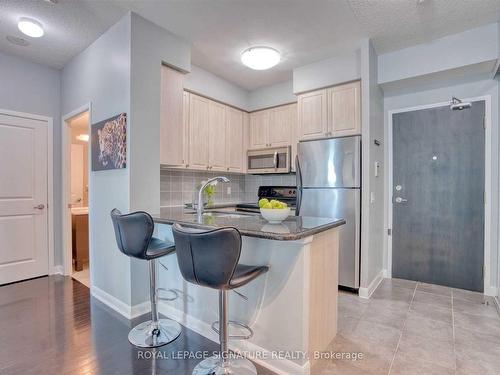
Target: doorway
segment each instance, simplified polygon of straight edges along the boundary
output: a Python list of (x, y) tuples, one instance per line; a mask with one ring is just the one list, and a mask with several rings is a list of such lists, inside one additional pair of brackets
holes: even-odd
[(485, 216), (485, 101), (474, 101), (469, 109), (451, 110), (449, 105), (396, 113), (392, 115), (393, 131), (392, 210), (392, 277), (402, 278), (480, 292), (484, 291)]
[(65, 188), (64, 224), (64, 243), (66, 274), (70, 275), (76, 280), (90, 288), (89, 228), (89, 127), (89, 109), (64, 119), (63, 146), (67, 162), (63, 166), (63, 179), (66, 183)]
[(51, 239), (52, 223), (52, 155), (51, 148), (52, 120), (45, 117), (10, 111), (0, 110), (0, 285), (45, 275), (53, 271), (48, 267), (52, 265), (52, 243)]

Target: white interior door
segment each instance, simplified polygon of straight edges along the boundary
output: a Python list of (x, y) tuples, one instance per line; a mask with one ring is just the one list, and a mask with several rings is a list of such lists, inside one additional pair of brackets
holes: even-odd
[(84, 146), (80, 144), (71, 144), (71, 203), (73, 207), (78, 207), (83, 205), (84, 191)]
[(0, 284), (7, 283), (48, 274), (48, 236), (47, 229), (48, 225), (47, 204), (47, 122), (15, 116), (0, 114)]

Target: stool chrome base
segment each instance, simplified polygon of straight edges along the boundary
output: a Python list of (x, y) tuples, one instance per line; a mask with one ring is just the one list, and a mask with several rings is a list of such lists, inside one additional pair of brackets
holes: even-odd
[(176, 339), (180, 334), (182, 330), (180, 324), (170, 319), (159, 319), (158, 324), (159, 328), (155, 330), (150, 319), (134, 327), (129, 333), (128, 338), (130, 343), (138, 347), (145, 348), (153, 348), (168, 344)]
[(231, 352), (226, 367), (221, 366), (222, 359), (218, 356), (213, 356), (204, 360), (197, 365), (191, 375), (227, 375), (231, 374), (238, 375), (257, 375), (257, 370), (253, 363), (249, 360), (240, 356), (234, 355)]

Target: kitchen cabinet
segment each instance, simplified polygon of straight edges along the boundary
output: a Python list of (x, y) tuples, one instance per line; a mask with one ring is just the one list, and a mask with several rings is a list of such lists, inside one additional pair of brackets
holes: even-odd
[(279, 147), (291, 145), (292, 141), (292, 135), (296, 126), (296, 103), (292, 104), (280, 106), (265, 110), (250, 113), (250, 148), (254, 149), (270, 147)]
[(88, 213), (81, 213), (73, 214), (72, 212), (72, 256), (75, 266), (75, 271), (82, 271), (85, 264), (88, 264), (89, 260), (89, 245), (88, 241), (89, 237), (88, 224)]
[(208, 122), (210, 111), (210, 100), (206, 98), (193, 94), (189, 94), (189, 169), (208, 169), (209, 155), (209, 126)]
[(280, 146), (286, 146), (291, 144), (293, 129), (296, 123), (295, 121), (296, 113), (296, 104), (292, 104), (290, 105), (285, 105), (270, 109), (270, 117), (268, 135), (269, 143), (271, 147)]
[(333, 87), (328, 90), (328, 104), (330, 108), (329, 113), (329, 130), (333, 136), (345, 136), (361, 134), (360, 107), (360, 82), (358, 81), (347, 84)]
[(240, 173), (244, 173), (244, 164), (246, 153), (246, 149), (244, 141), (244, 112), (226, 105), (226, 159), (227, 171)]
[(269, 110), (264, 110), (262, 111), (252, 112), (250, 115), (250, 148), (263, 148), (268, 147), (269, 139), (268, 140), (269, 118)]
[(331, 137), (355, 135), (361, 134), (360, 81), (350, 83), (336, 86), (299, 95), (298, 104), (298, 140), (317, 139)]
[(183, 82), (184, 76), (181, 72), (166, 66), (161, 66), (161, 81), (160, 130), (160, 164), (172, 166), (181, 166), (185, 164), (185, 158), (184, 125), (183, 113), (184, 101)]
[[(216, 171), (226, 171), (226, 133), (225, 110), (226, 106), (220, 103), (210, 100), (209, 101), (208, 132), (208, 142), (209, 146), (208, 161), (208, 169)], [(207, 138), (205, 138), (201, 141), (206, 142)]]
[(182, 139), (183, 145), (183, 158), (181, 167), (185, 168), (189, 168), (189, 116), (190, 100), (190, 96), (189, 92), (184, 91), (183, 94), (183, 135)]
[(326, 89), (324, 89), (299, 95), (298, 102), (298, 124), (299, 140), (315, 139), (325, 137), (328, 131), (327, 100), (328, 94)]

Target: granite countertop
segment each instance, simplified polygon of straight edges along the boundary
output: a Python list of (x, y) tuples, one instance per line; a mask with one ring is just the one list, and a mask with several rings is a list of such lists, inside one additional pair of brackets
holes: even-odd
[(254, 214), (235, 212), (227, 212), (211, 210), (204, 213), (203, 218), (203, 223), (197, 222), (197, 215), (192, 210), (188, 210), (182, 207), (162, 207), (159, 213), (152, 215), (155, 223), (171, 225), (175, 223), (179, 223), (191, 227), (203, 229), (211, 229), (223, 227), (233, 227), (239, 230), (243, 236), (254, 237), (274, 240), (289, 241), (296, 240), (316, 234), (345, 224), (345, 220), (341, 219), (312, 217), (304, 217), (290, 216), (280, 224), (270, 224), (258, 214)]

